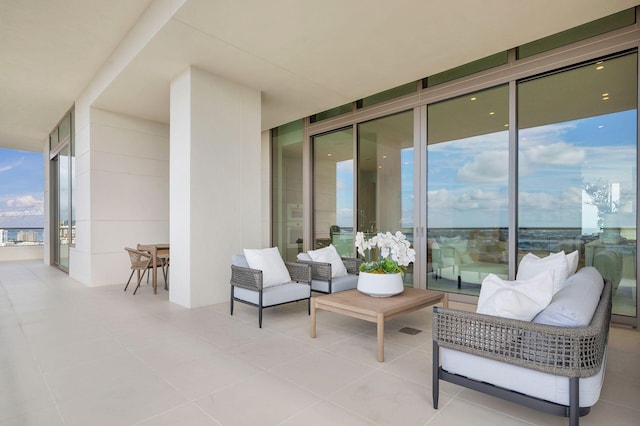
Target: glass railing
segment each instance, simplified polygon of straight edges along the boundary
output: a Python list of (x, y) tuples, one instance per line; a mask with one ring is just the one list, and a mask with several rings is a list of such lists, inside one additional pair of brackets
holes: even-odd
[(31, 246), (39, 246), (44, 245), (44, 228), (0, 228), (0, 247)]

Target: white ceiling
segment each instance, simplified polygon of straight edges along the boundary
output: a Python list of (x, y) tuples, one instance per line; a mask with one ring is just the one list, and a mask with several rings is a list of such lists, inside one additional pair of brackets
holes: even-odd
[[(169, 123), (169, 83), (176, 75), (192, 65), (261, 91), (263, 108), (262, 128), (266, 129), (403, 84), (634, 6), (639, 0), (538, 0), (534, 1), (486, 0), (481, 2), (470, 0), (327, 0), (320, 2), (281, 0), (187, 0), (181, 8), (95, 101), (96, 107)], [(152, 0), (0, 0), (0, 147), (40, 150), (49, 132), (79, 95)]]

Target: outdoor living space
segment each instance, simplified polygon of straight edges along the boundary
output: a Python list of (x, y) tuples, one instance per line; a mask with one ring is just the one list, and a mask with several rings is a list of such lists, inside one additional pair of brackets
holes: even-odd
[[(151, 284), (144, 283), (135, 296), (123, 290), (127, 271), (122, 271), (122, 285), (86, 287), (59, 270), (35, 261), (0, 262), (0, 423), (4, 425), (191, 425), (327, 425), (566, 425), (568, 419), (553, 416), (446, 383), (442, 386), (439, 410), (431, 408), (431, 307), (401, 316), (385, 324), (385, 362), (376, 360), (376, 324), (325, 311), (318, 311), (317, 338), (311, 338), (306, 303), (293, 303), (265, 310), (263, 329), (257, 327), (255, 307), (239, 304), (231, 317), (228, 302), (190, 310), (168, 301), (168, 292), (161, 289), (154, 296)], [(611, 328), (603, 393), (589, 415), (581, 418), (581, 425), (636, 425), (640, 412), (640, 335), (636, 329)], [(475, 306), (449, 302), (452, 307), (474, 310)]]

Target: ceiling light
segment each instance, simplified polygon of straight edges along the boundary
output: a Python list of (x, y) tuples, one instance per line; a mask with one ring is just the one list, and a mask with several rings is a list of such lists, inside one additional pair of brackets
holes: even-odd
[(600, 70), (604, 69), (604, 65), (598, 65), (596, 68), (596, 70)]
[(471, 97), (470, 100), (473, 101), (477, 100), (477, 98), (475, 97)]
[(509, 127), (509, 126), (508, 122), (507, 124), (504, 124), (504, 127)]
[(384, 154), (382, 158), (385, 159), (388, 157), (385, 155)]
[(333, 155), (330, 153), (328, 153), (327, 156), (330, 157)]
[(383, 167), (380, 165), (379, 168), (380, 169)]
[(493, 111), (488, 114), (490, 115), (495, 115), (495, 111), (494, 113)]
[(607, 93), (603, 93), (602, 95), (603, 97), (608, 96), (610, 95)]
[(602, 100), (604, 101), (609, 100), (609, 97), (607, 96), (605, 97), (603, 97)]

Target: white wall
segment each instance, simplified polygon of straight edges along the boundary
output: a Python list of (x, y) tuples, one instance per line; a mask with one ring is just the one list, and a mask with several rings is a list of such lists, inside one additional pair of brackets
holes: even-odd
[(137, 243), (165, 243), (169, 241), (169, 129), (167, 125), (91, 108), (87, 111), (76, 111), (77, 135), (76, 197), (77, 219), (77, 242), (70, 259), (70, 275), (90, 286), (124, 283), (128, 276), (129, 260), (124, 249), (125, 245), (135, 247)]
[(192, 67), (188, 69), (171, 82), (171, 277), (170, 300), (185, 307), (194, 307), (227, 301), (229, 297), (230, 261), (233, 253), (241, 253), (243, 248), (263, 248), (269, 217), (262, 214), (268, 195), (264, 195), (264, 188), (268, 188), (268, 178), (264, 183), (263, 178), (268, 172), (263, 170), (264, 155), (262, 148), (265, 136), (260, 131), (261, 92), (228, 81)]

